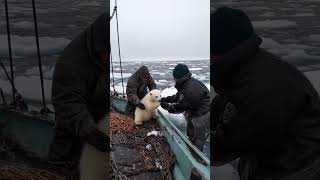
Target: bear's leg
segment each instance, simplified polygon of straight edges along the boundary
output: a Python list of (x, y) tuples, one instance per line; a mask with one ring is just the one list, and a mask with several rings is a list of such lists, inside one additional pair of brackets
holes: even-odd
[(155, 119), (159, 118), (159, 116), (157, 112), (157, 110), (153, 110), (155, 111), (152, 111), (152, 118)]
[[(80, 173), (80, 180), (104, 180), (109, 178), (110, 176), (109, 170), (110, 162), (110, 157), (109, 153), (99, 151), (96, 148), (89, 144), (85, 143), (81, 154), (79, 167)], [(107, 122), (105, 118), (104, 120), (99, 123), (98, 128), (105, 133), (108, 134), (107, 129)]]

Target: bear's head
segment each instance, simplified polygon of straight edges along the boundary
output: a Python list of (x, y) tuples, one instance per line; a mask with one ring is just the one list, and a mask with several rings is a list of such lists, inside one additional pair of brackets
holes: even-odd
[(152, 89), (154, 90), (151, 90), (148, 94), (150, 101), (157, 102), (159, 102), (161, 99), (161, 91), (157, 89)]

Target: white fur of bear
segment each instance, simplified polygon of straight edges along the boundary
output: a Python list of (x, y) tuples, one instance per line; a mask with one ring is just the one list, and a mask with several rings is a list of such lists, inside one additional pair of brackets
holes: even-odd
[[(89, 144), (85, 143), (81, 154), (79, 167), (80, 173), (80, 180), (105, 180), (109, 178), (110, 176), (110, 169), (109, 171), (110, 163), (110, 154), (105, 152), (102, 152), (96, 149), (96, 148)], [(110, 117), (107, 114), (107, 117), (100, 121), (98, 125), (98, 129), (108, 135), (109, 135), (108, 130), (108, 124), (106, 118)]]
[(156, 110), (160, 105), (161, 95), (161, 91), (157, 89), (152, 89), (141, 101), (141, 103), (144, 104), (145, 108), (144, 110), (138, 107), (135, 110), (135, 120), (134, 120), (136, 125), (142, 125), (144, 121), (147, 121), (151, 119), (152, 118), (157, 118), (157, 115)]

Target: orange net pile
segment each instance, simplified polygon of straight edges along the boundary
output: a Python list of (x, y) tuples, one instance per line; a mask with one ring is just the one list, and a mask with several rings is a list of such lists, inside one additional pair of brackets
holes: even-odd
[(131, 118), (127, 116), (112, 112), (111, 114), (110, 112), (110, 118), (111, 122), (110, 126), (111, 132), (123, 132), (132, 132), (135, 128), (134, 120)]
[(6, 166), (4, 167), (0, 167), (0, 180), (67, 180), (67, 178), (61, 175), (56, 174), (46, 170), (37, 169), (24, 167), (25, 168), (10, 166)]

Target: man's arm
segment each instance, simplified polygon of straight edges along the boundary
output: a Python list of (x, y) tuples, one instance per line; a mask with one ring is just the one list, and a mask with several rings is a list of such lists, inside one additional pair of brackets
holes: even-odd
[(157, 88), (157, 86), (153, 78), (150, 76), (150, 79), (148, 81), (148, 87), (150, 91)]
[(171, 96), (169, 96), (162, 98), (161, 97), (161, 102), (170, 103), (176, 103), (178, 101), (177, 98), (177, 94)]
[[(198, 106), (200, 102), (200, 99), (202, 94), (200, 93), (192, 93), (192, 90), (190, 89), (186, 89), (179, 92), (182, 93), (178, 95), (178, 93), (173, 97), (169, 97), (170, 100), (172, 99), (170, 98), (175, 98), (175, 101), (166, 101), (166, 102), (173, 103), (168, 106), (169, 107), (164, 109), (166, 109), (171, 113), (181, 113), (188, 110), (193, 106)], [(179, 103), (178, 99), (181, 94), (183, 97), (182, 99)]]
[[(293, 98), (289, 95), (283, 94), (287, 88), (284, 87), (276, 88), (264, 85), (264, 87), (254, 88), (256, 91), (249, 91), (249, 88), (245, 88), (241, 91), (245, 94), (237, 98), (238, 101), (236, 106), (237, 110), (237, 114), (223, 127), (222, 132), (224, 133), (218, 133), (213, 137), (212, 142), (211, 154), (212, 160), (216, 163), (228, 160), (231, 160), (244, 155), (258, 153), (263, 149), (273, 148), (275, 147), (270, 147), (270, 143), (277, 144), (277, 141), (281, 141), (281, 137), (285, 137), (286, 130), (288, 126), (287, 120), (294, 117), (294, 113), (299, 111), (299, 104), (301, 104), (301, 98), (297, 97)], [(283, 95), (276, 94), (271, 92), (278, 92)], [(298, 95), (298, 92), (291, 92), (294, 94)], [(215, 114), (219, 112), (211, 112)]]
[(140, 103), (140, 99), (138, 98), (137, 91), (137, 86), (138, 86), (136, 82), (135, 82), (130, 79), (129, 79), (127, 83), (127, 90), (126, 88), (127, 97), (128, 101), (134, 104), (135, 104), (135, 105)]

